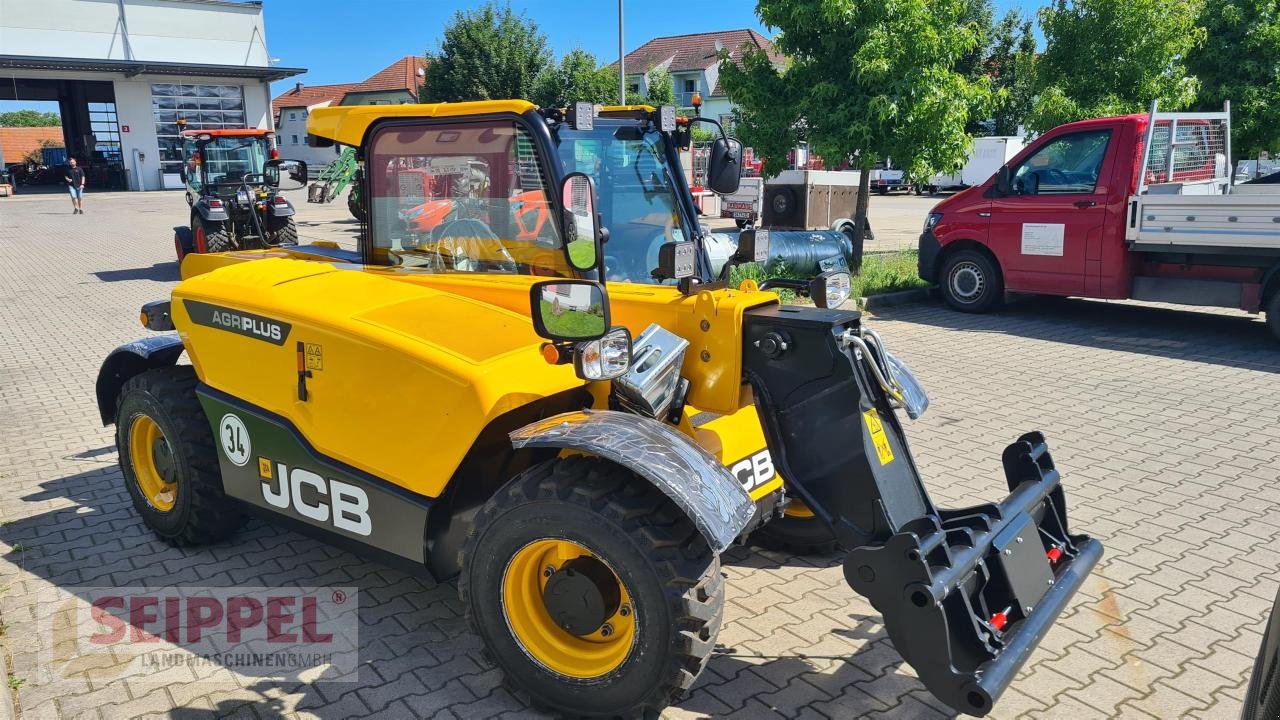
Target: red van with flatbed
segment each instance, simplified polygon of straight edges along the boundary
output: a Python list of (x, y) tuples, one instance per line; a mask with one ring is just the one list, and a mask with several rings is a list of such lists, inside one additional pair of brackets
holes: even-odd
[(986, 312), (1001, 304), (1005, 291), (1091, 298), (1131, 299), (1265, 311), (1272, 331), (1280, 338), (1280, 184), (1232, 184), (1228, 161), (1230, 153), (1229, 113), (1156, 113), (1154, 105), (1151, 113), (1086, 120), (1060, 126), (1038, 137), (983, 184), (967, 189), (939, 203), (929, 215), (919, 242), (919, 276), (938, 285), (948, 305), (964, 312)]

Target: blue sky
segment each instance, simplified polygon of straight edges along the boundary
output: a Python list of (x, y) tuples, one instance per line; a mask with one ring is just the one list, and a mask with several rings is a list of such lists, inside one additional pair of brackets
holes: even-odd
[[(276, 95), (300, 81), (312, 85), (362, 81), (404, 55), (421, 54), (438, 46), (443, 28), (458, 10), (470, 10), (485, 4), (482, 0), (264, 0), (269, 53), (283, 66), (308, 68), (308, 73), (272, 84)], [(624, 37), (627, 52), (656, 36), (750, 27), (771, 36), (755, 16), (752, 0), (625, 0)], [(557, 56), (575, 48), (586, 49), (603, 62), (617, 59), (617, 0), (511, 0), (512, 8), (523, 12), (538, 24)], [(56, 103), (0, 101), (0, 112), (23, 107), (57, 110)], [(997, 19), (1012, 7), (1038, 7), (1039, 2), (1025, 3), (1018, 0), (993, 0)]]

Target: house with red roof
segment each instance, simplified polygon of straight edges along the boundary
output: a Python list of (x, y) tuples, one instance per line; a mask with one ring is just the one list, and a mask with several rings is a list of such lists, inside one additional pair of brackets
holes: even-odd
[(416, 102), (419, 90), (425, 78), (425, 59), (417, 56), (405, 56), (361, 82), (310, 86), (298, 81), (294, 87), (273, 99), (272, 108), (276, 118), (277, 143), (282, 157), (303, 160), (314, 168), (322, 167), (334, 159), (341, 148), (311, 148), (306, 145), (306, 120), (312, 109), (334, 105), (401, 104)]
[(703, 115), (723, 122), (730, 118), (733, 107), (719, 83), (720, 64), (718, 57), (721, 50), (728, 50), (731, 61), (741, 68), (744, 49), (764, 51), (775, 65), (781, 66), (785, 59), (776, 49), (770, 40), (752, 29), (731, 30), (659, 37), (648, 41), (625, 56), (625, 66), (629, 91), (647, 95), (649, 71), (660, 67), (672, 76), (677, 106), (688, 111), (692, 110), (692, 96), (701, 95)]

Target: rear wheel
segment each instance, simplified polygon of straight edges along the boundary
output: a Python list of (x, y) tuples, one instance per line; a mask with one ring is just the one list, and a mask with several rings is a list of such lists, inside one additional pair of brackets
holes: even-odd
[(750, 221), (744, 218), (735, 218), (735, 224), (738, 229), (745, 229), (748, 225)]
[(784, 511), (784, 517), (772, 520), (761, 527), (751, 536), (762, 545), (772, 549), (787, 551), (803, 555), (828, 554), (836, 550), (837, 544), (834, 533), (801, 501), (792, 497)]
[(349, 212), (353, 217), (361, 222), (366, 222), (366, 215), (364, 206), (361, 198), (362, 194), (353, 187), (348, 194), (347, 201)]
[(690, 521), (670, 500), (625, 468), (589, 457), (567, 457), (538, 465), (520, 474), (484, 505), (463, 550), (459, 589), (470, 623), (510, 683), (556, 712), (577, 716), (654, 715), (689, 688), (703, 668), (715, 644), (723, 612), (724, 586), (718, 559)]
[(127, 489), (135, 507), (145, 523), (164, 540), (179, 545), (204, 544), (225, 538), (240, 526), (244, 517), (235, 502), (224, 495), (213, 435), (195, 393), (196, 375), (191, 366), (175, 366), (147, 371), (130, 379), (123, 387), (117, 404), (116, 437), (120, 465)]
[(273, 229), (267, 231), (269, 244), (280, 246), (292, 246), (297, 245), (298, 234), (294, 218), (292, 216), (281, 219), (271, 220)]
[(988, 311), (996, 307), (1003, 300), (1003, 280), (995, 263), (986, 255), (975, 250), (962, 250), (949, 256), (944, 262), (940, 280), (940, 287), (944, 300), (954, 309), (964, 312), (979, 313)]
[(197, 214), (193, 214), (191, 224), (194, 241), (195, 253), (212, 253), (223, 252), (233, 249), (233, 239), (231, 234), (224, 223), (205, 221)]
[(1280, 290), (1276, 290), (1267, 304), (1266, 311), (1266, 318), (1268, 326), (1275, 339), (1280, 340)]

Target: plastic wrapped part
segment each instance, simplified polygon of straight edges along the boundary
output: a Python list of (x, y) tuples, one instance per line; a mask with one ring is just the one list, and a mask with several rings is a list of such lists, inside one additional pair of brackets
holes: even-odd
[[(769, 259), (763, 264), (772, 272), (776, 272), (779, 268), (793, 274), (804, 276), (815, 276), (824, 270), (820, 265), (821, 261), (837, 256), (844, 257), (849, 268), (860, 268), (860, 258), (853, 258), (853, 245), (848, 235), (842, 232), (833, 230), (815, 231), (788, 231), (770, 229), (769, 234)], [(738, 241), (738, 232), (711, 233), (705, 243), (711, 263), (711, 269), (714, 276), (718, 276), (723, 265), (736, 252)]]
[(662, 422), (623, 412), (583, 410), (556, 415), (520, 428), (509, 435), (515, 448), (553, 447), (578, 450), (616, 463), (637, 473), (665, 494), (688, 515), (716, 553), (723, 552), (751, 521), (757, 509), (738, 480), (716, 459), (686, 436)]
[(614, 381), (613, 388), (619, 402), (625, 409), (650, 417), (665, 418), (673, 403), (680, 378), (679, 374), (688, 345), (688, 341), (656, 324), (651, 324), (632, 344), (631, 366), (626, 373)]
[(891, 353), (886, 350), (884, 354), (894, 383), (898, 386), (902, 396), (904, 410), (910, 419), (915, 420), (922, 416), (929, 406), (929, 400), (926, 392), (921, 384), (907, 365)]

